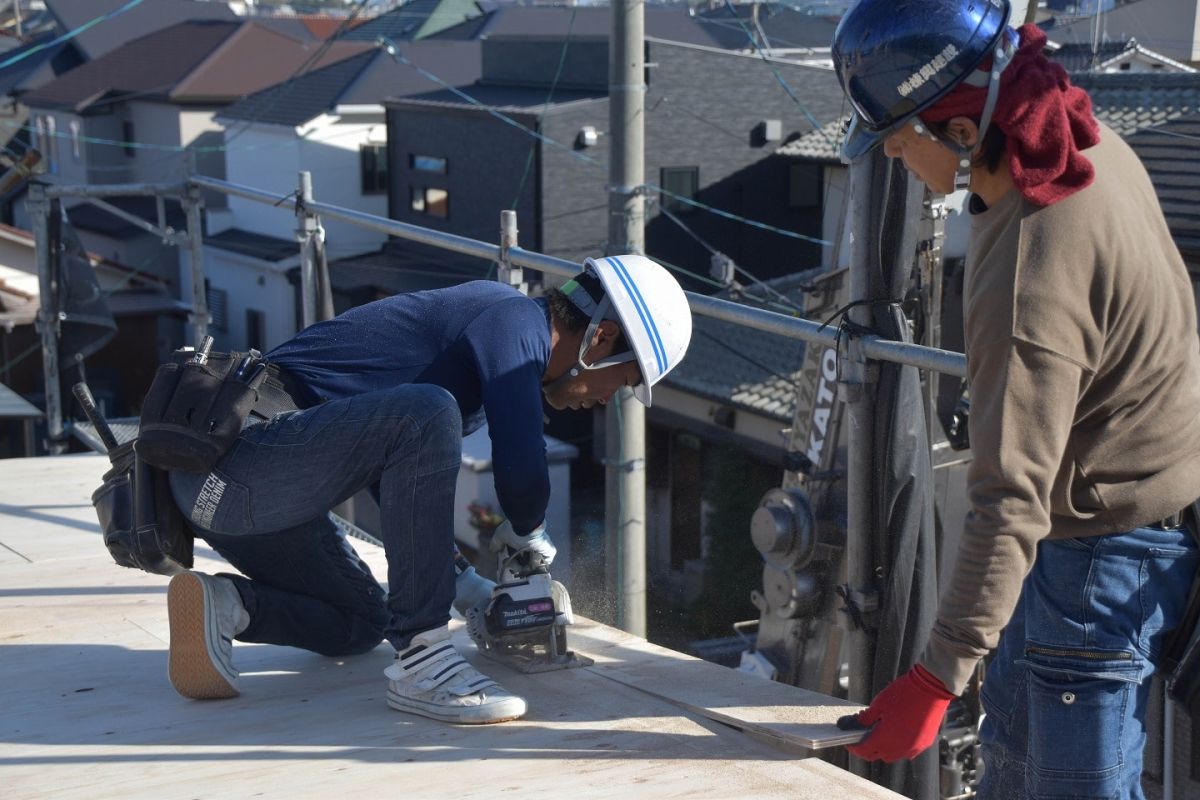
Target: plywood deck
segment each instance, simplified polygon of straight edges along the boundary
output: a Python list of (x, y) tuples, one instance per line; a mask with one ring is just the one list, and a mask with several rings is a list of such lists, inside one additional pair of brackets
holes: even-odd
[[(651, 645), (641, 639), (589, 622), (572, 629), (572, 646), (597, 660), (591, 668), (529, 676), (513, 673), (478, 657), (469, 643), (463, 648), (479, 666), (531, 701), (527, 718), (501, 726), (455, 727), (389, 710), (385, 704), (383, 670), (392, 656), (387, 646), (351, 659), (328, 659), (290, 648), (238, 644), (235, 649), (244, 694), (230, 701), (194, 702), (176, 696), (166, 679), (165, 579), (116, 567), (102, 548), (89, 497), (107, 463), (99, 455), (0, 461), (0, 796), (7, 798), (205, 798), (277, 797), (538, 798), (899, 798), (818, 759), (795, 756), (795, 742), (825, 743), (840, 735), (829, 723), (846, 709), (838, 701), (759, 681)], [(197, 547), (197, 569), (221, 569), (210, 551)], [(382, 575), (382, 552), (357, 542), (360, 551)]]

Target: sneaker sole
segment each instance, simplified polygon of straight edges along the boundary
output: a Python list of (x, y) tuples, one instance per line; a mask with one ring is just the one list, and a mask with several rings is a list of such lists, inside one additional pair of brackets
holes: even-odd
[(170, 634), (169, 663), (168, 671), (170, 682), (179, 694), (192, 699), (220, 699), (238, 696), (239, 691), (219, 667), (212, 642), (219, 639), (215, 615), (207, 612), (205, 600), (208, 589), (202, 578), (188, 571), (172, 576), (167, 593)]
[(519, 698), (499, 702), (490, 706), (481, 706), (469, 707), (457, 710), (423, 702), (402, 696), (389, 688), (387, 695), (388, 706), (393, 709), (422, 716), (449, 723), (482, 725), (512, 721), (521, 718), (526, 712), (526, 703)]

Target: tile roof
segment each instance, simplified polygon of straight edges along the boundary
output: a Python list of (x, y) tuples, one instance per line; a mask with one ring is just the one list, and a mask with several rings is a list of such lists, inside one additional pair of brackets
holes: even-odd
[[(1175, 16), (1183, 0), (1138, 0), (1118, 5), (1115, 9), (1099, 14), (1100, 42), (1122, 42), (1135, 38), (1145, 46), (1156, 51), (1172, 51), (1177, 49), (1184, 32), (1173, 38), (1149, 36), (1146, 20), (1165, 15)], [(1090, 15), (1085, 17), (1056, 18), (1040, 24), (1051, 41), (1065, 44), (1073, 42), (1089, 44), (1093, 41), (1095, 18)]]
[(1060, 64), (1070, 72), (1079, 72), (1092, 70), (1101, 71), (1133, 55), (1140, 54), (1150, 60), (1159, 62), (1171, 71), (1192, 73), (1195, 69), (1142, 46), (1135, 39), (1103, 42), (1094, 47), (1091, 43), (1069, 42), (1055, 49), (1046, 48), (1046, 54), (1049, 59)]
[[(22, 98), (31, 107), (69, 109), (82, 113), (96, 104), (134, 96), (144, 99), (185, 103), (227, 103), (288, 78), (310, 59), (320, 46), (316, 41), (301, 41), (253, 22), (192, 21), (180, 23), (129, 42), (99, 58), (74, 69)], [(317, 68), (347, 56), (349, 45), (333, 44), (313, 67)]]
[(1076, 73), (1071, 76), (1072, 82), (1088, 91), (1097, 117), (1125, 137), (1141, 129), (1160, 124), (1200, 111), (1200, 73)]
[[(806, 14), (790, 6), (779, 3), (762, 3), (740, 3), (734, 6), (724, 5), (697, 15), (695, 20), (726, 49), (745, 49), (754, 47), (747, 34), (748, 30), (754, 33), (759, 47), (828, 49), (831, 45), (838, 21), (831, 17)], [(756, 4), (758, 9), (758, 26), (767, 39), (765, 43), (759, 38), (752, 21)]]
[(239, 26), (237, 22), (204, 21), (182, 23), (131, 41), (94, 60), (71, 71), (25, 96), (25, 104), (36, 107), (66, 108), (79, 111), (108, 97), (132, 94), (144, 96), (163, 96), (185, 78), (234, 33)]
[[(435, 34), (434, 38), (470, 39), (495, 36), (562, 37), (607, 38), (611, 31), (611, 15), (609, 7), (523, 6), (509, 5), (497, 9), (480, 18), (463, 23)], [(646, 36), (660, 39), (714, 47), (721, 47), (721, 42), (682, 7), (649, 6), (645, 8), (644, 23)]]
[(263, 260), (275, 262), (299, 255), (299, 244), (293, 239), (285, 239), (235, 228), (231, 228), (221, 232), (204, 236), (204, 244), (239, 254)]
[(1189, 260), (1194, 262), (1200, 255), (1200, 113), (1193, 112), (1158, 126), (1144, 129), (1128, 137), (1128, 142), (1145, 165), (1153, 183), (1173, 238), (1179, 248), (1190, 256)]
[[(234, 22), (238, 19), (226, 2), (198, 2), (194, 0), (148, 0), (122, 13), (119, 17), (99, 23), (82, 32), (72, 40), (91, 59), (98, 58), (134, 39), (184, 21), (193, 20), (220, 20)], [(126, 4), (129, 0), (45, 0), (45, 4), (58, 23), (61, 33), (72, 31), (101, 16), (113, 12)]]
[(840, 163), (840, 147), (843, 135), (844, 120), (836, 119), (817, 130), (811, 131), (789, 141), (777, 149), (778, 154), (786, 157), (832, 163)]
[[(796, 402), (795, 376), (802, 370), (805, 343), (800, 340), (763, 332), (697, 314), (693, 319), (694, 333), (685, 359), (662, 381), (676, 388), (744, 410), (764, 415), (782, 422), (790, 422)], [(812, 279), (817, 271), (805, 271), (766, 282), (776, 291), (785, 295), (798, 306), (804, 305), (802, 286)], [(763, 303), (722, 293), (722, 297), (756, 307), (764, 307)], [(761, 288), (748, 290), (757, 296), (771, 296)], [(780, 310), (773, 305), (765, 307), (774, 311)]]
[[(420, 94), (439, 89), (439, 84), (426, 78), (410, 66), (398, 63), (384, 52), (364, 43), (358, 46), (366, 49), (358, 54), (323, 68), (256, 93), (228, 107), (220, 113), (221, 118), (247, 119), (275, 125), (298, 126), (338, 105), (381, 105), (385, 98)], [(466, 85), (480, 78), (479, 42), (422, 41), (397, 43), (405, 58), (453, 85)]]
[[(563, 89), (556, 89), (547, 103), (547, 89), (543, 87), (534, 88), (492, 85), (476, 83), (464, 89), (465, 93), (483, 105), (505, 113), (522, 113), (537, 114), (576, 101), (607, 100), (607, 91), (598, 92)], [(404, 98), (391, 98), (387, 103), (388, 107), (427, 106), (474, 109), (478, 106), (464, 100), (448, 89)]]
[[(82, 59), (77, 50), (69, 41), (46, 47), (55, 37), (53, 33), (46, 33), (35, 37), (23, 45), (4, 52), (2, 60), (8, 60), (27, 53), (31, 54), (0, 71), (0, 95), (12, 95), (33, 89), (50, 79), (81, 63)], [(48, 64), (50, 69), (42, 70)]]
[(482, 13), (475, 0), (410, 0), (401, 6), (362, 23), (338, 37), (350, 41), (366, 41), (373, 42), (382, 35), (394, 41), (411, 41), (424, 38), (467, 21), (480, 17)]

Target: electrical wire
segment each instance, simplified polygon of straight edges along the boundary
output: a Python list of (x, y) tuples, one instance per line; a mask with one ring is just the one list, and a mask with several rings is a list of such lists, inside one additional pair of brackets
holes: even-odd
[(230, 135), (226, 128), (225, 146), (235, 139), (255, 124), (279, 102), (287, 97), (293, 89), (296, 80), (303, 75), (323, 57), (337, 40), (357, 18), (370, 0), (359, 0), (337, 28), (282, 84), (276, 83), (272, 88), (277, 90), (268, 98), (268, 102), (252, 117)]
[(48, 49), (75, 38), (98, 24), (112, 19), (124, 13), (141, 4), (145, 0), (130, 0), (119, 8), (90, 20), (82, 25), (50, 41), (40, 44), (0, 62), (0, 71), (44, 50)]

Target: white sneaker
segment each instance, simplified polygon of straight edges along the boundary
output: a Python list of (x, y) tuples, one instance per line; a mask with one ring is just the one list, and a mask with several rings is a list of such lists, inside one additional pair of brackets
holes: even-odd
[(171, 577), (167, 595), (170, 632), (169, 677), (174, 688), (183, 696), (194, 699), (230, 698), (239, 695), (237, 687), (238, 672), (232, 663), (232, 639), (249, 625), (249, 616), (231, 579), (194, 572), (183, 572)]
[(395, 663), (384, 670), (389, 682), (387, 695), (389, 707), (447, 722), (466, 724), (482, 724), (503, 722), (520, 718), (527, 711), (524, 699), (506, 691), (490, 678), (480, 673), (464, 660), (450, 640), (448, 625), (415, 636), (408, 650), (397, 654)]

